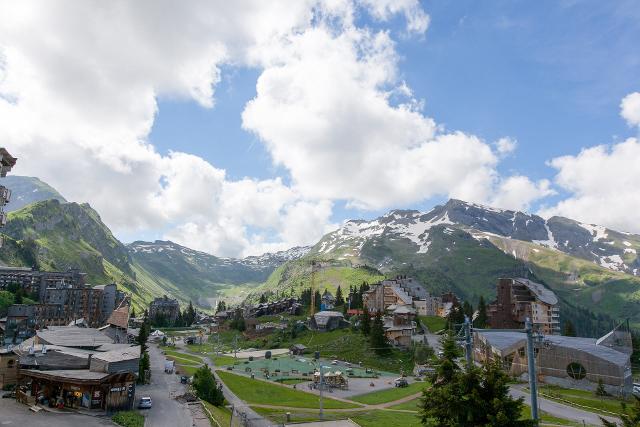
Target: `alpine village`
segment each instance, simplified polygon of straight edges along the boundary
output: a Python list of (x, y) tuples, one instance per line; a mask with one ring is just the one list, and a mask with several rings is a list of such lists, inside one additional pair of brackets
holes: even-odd
[[(634, 397), (640, 393), (639, 302), (625, 296), (640, 289), (640, 236), (558, 217), (545, 220), (538, 216), (452, 200), (427, 212), (395, 210), (373, 221), (353, 220), (324, 236), (316, 245), (241, 259), (220, 258), (167, 241), (120, 243), (88, 204), (69, 203), (55, 189), (34, 177), (6, 175), (20, 163), (4, 148), (0, 148), (2, 181), (0, 223), (3, 227), (0, 275), (0, 385), (6, 398), (52, 420), (71, 412), (126, 425), (269, 426), (273, 425), (368, 426), (468, 425), (522, 426), (537, 425), (610, 425), (629, 419)], [(445, 416), (455, 420), (453, 424), (442, 423)]]

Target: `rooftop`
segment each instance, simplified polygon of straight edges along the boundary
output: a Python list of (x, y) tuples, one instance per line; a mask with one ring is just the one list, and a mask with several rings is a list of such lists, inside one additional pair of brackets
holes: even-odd
[(47, 344), (69, 347), (91, 347), (96, 348), (104, 344), (113, 344), (113, 340), (98, 330), (93, 328), (81, 328), (73, 326), (61, 326), (57, 327), (51, 327), (37, 332), (38, 341), (41, 341)]
[(22, 373), (26, 375), (40, 378), (53, 379), (62, 379), (84, 381), (97, 381), (107, 377), (111, 374), (103, 372), (96, 372), (85, 369), (81, 369), (79, 370), (52, 370), (48, 371), (32, 370), (21, 370)]
[(514, 281), (525, 286), (539, 299), (543, 302), (551, 305), (555, 305), (559, 302), (554, 292), (547, 288), (543, 285), (532, 281), (528, 279), (519, 278), (514, 279)]
[(134, 359), (139, 359), (141, 350), (140, 346), (133, 346), (125, 348), (108, 351), (107, 352), (94, 354), (94, 359), (102, 360), (108, 362), (115, 362)]

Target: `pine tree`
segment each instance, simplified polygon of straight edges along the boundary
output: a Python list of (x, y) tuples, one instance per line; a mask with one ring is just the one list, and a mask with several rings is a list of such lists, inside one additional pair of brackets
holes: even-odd
[(216, 313), (224, 311), (227, 309), (226, 304), (223, 300), (219, 300), (216, 309)]
[(370, 314), (368, 309), (366, 305), (363, 308), (363, 312), (361, 316), (360, 323), (361, 330), (364, 335), (369, 335), (371, 328)]
[(565, 336), (574, 337), (576, 336), (576, 332), (575, 327), (571, 321), (567, 319), (567, 320), (564, 321), (563, 332), (562, 334)]
[(467, 301), (464, 301), (462, 309), (464, 315), (466, 316), (471, 320), (473, 317), (473, 308), (471, 304)]
[(378, 311), (375, 315), (373, 323), (371, 327), (370, 338), (370, 345), (373, 350), (379, 355), (383, 355), (388, 353), (388, 346), (385, 335), (383, 319), (382, 318), (382, 314)]
[(130, 317), (133, 318), (137, 317), (136, 316), (135, 306), (134, 308), (133, 306), (130, 313)]
[(608, 396), (609, 394), (606, 390), (602, 378), (599, 378), (598, 380), (598, 384), (595, 392), (596, 396), (605, 397), (603, 396)]
[(523, 399), (514, 399), (509, 394), (508, 377), (497, 363), (486, 364), (482, 369), (474, 367), (464, 371), (455, 371), (449, 380), (437, 382), (429, 388), (425, 389), (419, 405), (421, 418), (424, 425), (472, 427), (481, 426), (504, 427), (525, 427), (537, 425), (533, 420), (521, 420), (521, 414), (524, 407)]
[(193, 384), (195, 390), (198, 397), (210, 403), (215, 406), (221, 406), (224, 402), (224, 397), (221, 388), (217, 383), (209, 366), (205, 364), (196, 371), (194, 375)]
[(336, 292), (335, 301), (335, 305), (338, 306), (343, 306), (344, 304), (344, 300), (341, 288), (339, 285)]
[(267, 302), (267, 298), (265, 294), (261, 294), (259, 301), (259, 303), (265, 303)]
[(486, 328), (488, 325), (488, 320), (487, 309), (484, 297), (481, 296), (479, 300), (478, 307), (478, 315), (474, 321), (474, 325), (478, 328)]
[(318, 312), (321, 310), (321, 304), (322, 300), (320, 292), (317, 289), (315, 292), (315, 311)]
[(196, 313), (191, 301), (190, 300), (187, 310), (187, 314), (185, 320), (185, 326), (191, 326), (195, 321), (196, 317)]

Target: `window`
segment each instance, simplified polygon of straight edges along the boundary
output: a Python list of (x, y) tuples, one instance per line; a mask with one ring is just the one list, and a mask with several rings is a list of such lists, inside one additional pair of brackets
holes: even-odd
[(572, 378), (578, 380), (584, 379), (585, 378), (587, 373), (585, 368), (581, 364), (576, 362), (573, 362), (568, 365), (567, 366), (566, 370), (568, 375)]

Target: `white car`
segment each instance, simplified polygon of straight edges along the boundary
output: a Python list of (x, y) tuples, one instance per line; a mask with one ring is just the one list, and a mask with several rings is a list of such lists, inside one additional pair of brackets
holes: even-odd
[(337, 365), (339, 362), (338, 360), (334, 360), (330, 363), (333, 365)]
[(152, 406), (152, 401), (151, 397), (142, 397), (139, 402), (138, 407), (140, 409), (150, 409)]

